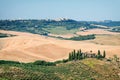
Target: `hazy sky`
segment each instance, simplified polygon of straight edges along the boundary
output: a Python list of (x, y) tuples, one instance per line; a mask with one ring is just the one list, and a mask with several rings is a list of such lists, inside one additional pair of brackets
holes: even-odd
[(20, 18), (25, 19), (48, 19), (61, 18), (61, 17), (74, 19), (79, 20), (120, 20), (120, 0), (0, 0), (0, 19), (16, 19)]

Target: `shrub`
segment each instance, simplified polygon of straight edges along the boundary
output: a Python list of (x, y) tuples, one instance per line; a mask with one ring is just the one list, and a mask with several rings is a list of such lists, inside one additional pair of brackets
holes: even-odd
[(64, 63), (68, 62), (68, 59), (63, 59), (62, 62)]
[(0, 64), (20, 64), (20, 62), (14, 61), (12, 61), (0, 60)]
[(39, 60), (37, 61), (36, 61), (32, 64), (37, 65), (50, 66), (55, 66), (56, 64), (52, 62), (48, 62), (41, 60), (43, 61)]
[(86, 40), (95, 39), (95, 35), (93, 33), (92, 35), (88, 35), (82, 36), (83, 35), (75, 36), (67, 39), (70, 40), (76, 40), (74, 41)]

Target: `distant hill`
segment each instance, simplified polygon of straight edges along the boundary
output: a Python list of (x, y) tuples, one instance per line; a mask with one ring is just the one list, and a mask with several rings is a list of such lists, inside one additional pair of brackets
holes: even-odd
[(61, 20), (0, 20), (0, 29), (5, 30), (10, 30), (17, 31), (28, 32), (40, 34), (50, 33), (48, 28), (52, 28), (61, 27), (67, 29), (65, 30), (77, 29), (81, 27), (84, 27), (85, 29), (94, 28), (97, 26), (91, 26), (88, 22), (82, 21), (77, 21), (70, 19), (63, 19)]
[(89, 22), (89, 24), (93, 24), (105, 26), (112, 27), (116, 26), (120, 26), (120, 21), (116, 21), (107, 20), (98, 22), (94, 21), (92, 22), (93, 21)]
[[(28, 32), (38, 34), (47, 35), (47, 34), (52, 32), (53, 30), (53, 34), (55, 30), (58, 29), (60, 30), (58, 31), (63, 30), (64, 32), (64, 29), (66, 33), (67, 30), (79, 29), (80, 28), (89, 29), (96, 28), (99, 26), (94, 26), (97, 25), (107, 26), (109, 27), (120, 26), (120, 21), (105, 21), (101, 22), (91, 21), (78, 21), (70, 19), (66, 19), (62, 18), (64, 19), (54, 20), (49, 19), (47, 20), (43, 19), (39, 20), (31, 20), (33, 19), (29, 20), (0, 20), (0, 29), (5, 30), (10, 30), (17, 31)], [(91, 24), (95, 24), (95, 25), (91, 25)], [(55, 28), (57, 29), (52, 29)], [(61, 33), (63, 32), (58, 32)], [(113, 29), (112, 31), (114, 31)], [(118, 30), (117, 32), (119, 32)]]

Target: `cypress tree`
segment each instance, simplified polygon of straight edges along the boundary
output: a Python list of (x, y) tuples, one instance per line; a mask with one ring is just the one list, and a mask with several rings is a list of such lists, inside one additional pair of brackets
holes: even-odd
[(98, 51), (97, 58), (100, 59), (101, 58), (101, 54), (99, 49)]
[(103, 56), (104, 59), (106, 57), (106, 53), (104, 49)]
[(76, 53), (75, 49), (74, 48), (73, 53)]
[(74, 52), (73, 54), (73, 59), (74, 61), (76, 56)]
[(71, 57), (71, 60), (74, 60), (74, 55), (72, 51), (71, 55), (72, 53)]
[(72, 55), (73, 54), (69, 53), (69, 61), (73, 60), (72, 59)]
[(102, 55), (100, 53), (100, 50), (98, 50), (98, 55)]
[(79, 61), (80, 59), (80, 51), (78, 49), (78, 56), (77, 57)]
[(77, 59), (76, 58), (76, 53), (74, 49), (73, 51), (73, 60)]
[(81, 50), (81, 48), (79, 52), (82, 53)]
[(79, 60), (83, 59), (82, 58), (82, 52), (80, 48), (79, 53)]

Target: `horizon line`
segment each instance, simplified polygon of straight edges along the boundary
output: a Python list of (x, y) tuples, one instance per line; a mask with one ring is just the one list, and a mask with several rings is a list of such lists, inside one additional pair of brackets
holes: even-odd
[(97, 22), (104, 21), (120, 21), (120, 20), (113, 20), (109, 19), (97, 20), (81, 20), (68, 18), (43, 18), (39, 19), (35, 18), (29, 18), (31, 19), (27, 18), (26, 19), (24, 18), (17, 18), (13, 19), (0, 19), (1, 20), (54, 20), (58, 21), (56, 20), (61, 21), (57, 19), (65, 20), (69, 20), (82, 21), (99, 21)]

